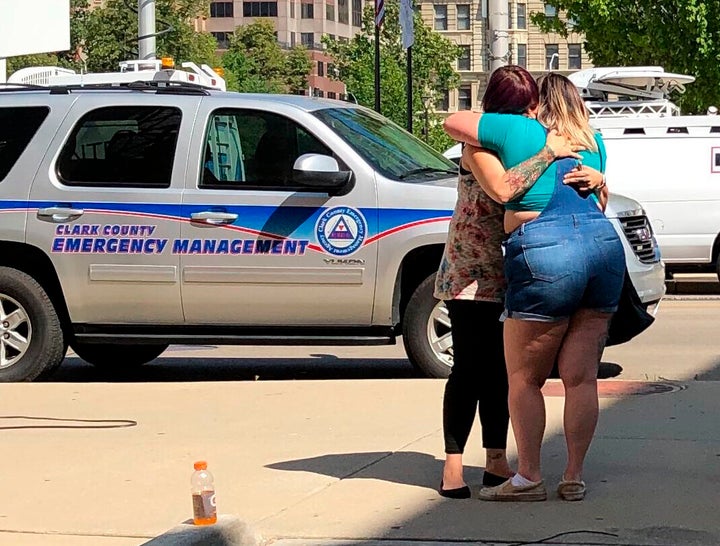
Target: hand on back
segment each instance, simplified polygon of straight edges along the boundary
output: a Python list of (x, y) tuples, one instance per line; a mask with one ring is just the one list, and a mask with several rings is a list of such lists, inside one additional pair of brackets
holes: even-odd
[(546, 147), (547, 145), (557, 158), (569, 157), (580, 159), (582, 158), (577, 152), (584, 149), (583, 146), (575, 144), (567, 137), (558, 133), (558, 132), (555, 128), (548, 133), (546, 140)]

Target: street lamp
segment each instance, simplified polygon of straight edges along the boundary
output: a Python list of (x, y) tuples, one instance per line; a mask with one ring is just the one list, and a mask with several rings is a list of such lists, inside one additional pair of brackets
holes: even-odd
[(425, 142), (427, 143), (429, 138), (429, 111), (432, 103), (433, 97), (431, 90), (427, 90), (422, 96), (423, 107), (424, 113), (424, 120), (423, 137)]
[(558, 64), (559, 62), (559, 54), (557, 53), (553, 53), (550, 58), (549, 62), (548, 63), (548, 70), (551, 71), (553, 70), (553, 64), (556, 58), (558, 59)]

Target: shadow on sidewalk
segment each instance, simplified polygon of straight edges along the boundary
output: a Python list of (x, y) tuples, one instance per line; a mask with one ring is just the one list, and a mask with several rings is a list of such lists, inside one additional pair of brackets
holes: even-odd
[[(332, 454), (312, 458), (279, 462), (267, 466), (276, 470), (313, 472), (336, 477), (342, 480), (332, 487), (342, 487), (343, 480), (374, 479), (425, 488), (429, 491), (413, 493), (413, 502), (420, 505), (416, 516), (382, 528), (368, 520), (368, 538), (380, 541), (437, 541), (473, 544), (499, 543), (524, 544), (606, 544), (632, 546), (717, 546), (720, 542), (720, 522), (717, 517), (720, 495), (717, 470), (720, 459), (720, 428), (716, 417), (720, 414), (720, 382), (711, 381), (720, 373), (720, 365), (695, 377), (709, 379), (647, 384), (649, 388), (617, 398), (601, 412), (600, 423), (586, 462), (585, 478), (589, 494), (583, 502), (569, 503), (559, 500), (554, 492), (565, 463), (565, 440), (562, 432), (547, 434), (543, 447), (543, 471), (549, 494), (548, 501), (536, 503), (485, 503), (476, 499), (457, 501), (442, 499), (434, 493), (443, 463), (431, 455), (415, 452), (383, 452)], [(481, 468), (469, 467), (465, 478), (474, 490), (481, 479)], [(333, 542), (334, 546), (365, 545), (357, 538)], [(556, 403), (552, 408), (554, 423), (558, 423), (561, 411)], [(321, 512), (315, 516), (333, 518), (332, 506)], [(465, 459), (472, 460), (479, 448), (474, 447)], [(382, 512), (383, 502), (381, 498), (373, 503)], [(476, 428), (471, 436), (476, 439), (478, 432)], [(549, 542), (549, 537), (563, 535)]]
[[(266, 465), (266, 467), (277, 470), (311, 472), (341, 479), (374, 479), (401, 484), (436, 489), (439, 485), (438, 480), (442, 473), (443, 462), (430, 454), (411, 451), (393, 452), (338, 453), (303, 459), (287, 461)], [(466, 478), (472, 481), (481, 475), (482, 469), (474, 466), (465, 466)]]
[[(356, 358), (340, 357), (331, 353), (318, 353), (302, 358), (274, 357), (250, 357), (244, 358), (222, 357), (185, 357), (163, 356), (143, 366), (114, 369), (97, 368), (74, 356), (66, 358), (61, 367), (45, 380), (51, 382), (176, 382), (199, 381), (272, 381), (278, 380), (359, 379), (423, 378), (406, 358)], [(602, 362), (597, 376), (602, 379), (615, 377), (621, 374), (623, 368), (615, 363)], [(173, 354), (171, 350), (164, 354)], [(558, 377), (556, 373), (550, 377)]]
[(300, 358), (290, 358), (286, 357), (266, 358), (250, 357), (246, 358), (174, 357), (161, 357), (148, 364), (135, 368), (108, 370), (94, 367), (77, 357), (68, 357), (54, 374), (45, 380), (52, 382), (170, 382), (203, 381), (259, 381), (288, 380), (417, 378), (421, 377), (406, 358), (341, 358), (333, 354), (322, 353)]

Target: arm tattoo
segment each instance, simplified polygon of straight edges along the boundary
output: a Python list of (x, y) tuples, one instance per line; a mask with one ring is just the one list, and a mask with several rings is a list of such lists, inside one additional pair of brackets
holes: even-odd
[(514, 200), (529, 190), (535, 183), (540, 176), (555, 159), (555, 155), (546, 144), (538, 154), (508, 170), (502, 180), (512, 191), (510, 200)]

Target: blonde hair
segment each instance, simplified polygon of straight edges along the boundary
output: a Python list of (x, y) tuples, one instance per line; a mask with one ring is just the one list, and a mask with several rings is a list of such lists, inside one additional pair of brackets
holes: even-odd
[(540, 100), (537, 119), (547, 127), (551, 129), (555, 129), (561, 134), (565, 135), (578, 144), (593, 152), (597, 152), (598, 148), (595, 138), (595, 132), (589, 124), (589, 113), (574, 84), (566, 77), (556, 73), (550, 73), (540, 77), (538, 81), (540, 94)]

